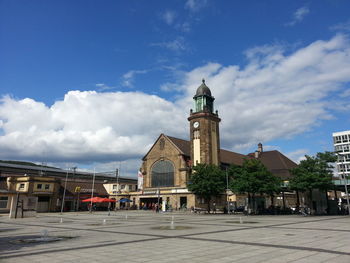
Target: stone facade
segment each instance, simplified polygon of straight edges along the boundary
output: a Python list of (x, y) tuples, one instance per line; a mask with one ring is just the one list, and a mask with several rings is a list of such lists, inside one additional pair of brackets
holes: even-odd
[[(190, 128), (191, 152), (191, 156), (193, 161), (193, 165), (196, 165), (194, 155), (195, 155), (193, 140), (198, 139), (199, 141), (200, 155), (200, 159), (197, 163), (203, 163), (219, 165), (220, 163), (220, 152), (219, 125), (220, 119), (217, 114), (206, 112), (195, 113), (191, 112), (191, 114), (188, 119), (190, 123)], [(194, 127), (197, 125), (194, 123), (198, 123), (198, 127)]]
[(163, 134), (161, 134), (151, 149), (143, 159), (142, 170), (144, 177), (144, 188), (152, 188), (152, 184), (151, 169), (154, 164), (155, 163), (160, 160), (168, 160), (173, 163), (174, 167), (174, 183), (173, 187), (178, 187), (182, 188), (186, 187), (188, 172), (186, 160), (183, 156), (184, 154), (168, 137)]

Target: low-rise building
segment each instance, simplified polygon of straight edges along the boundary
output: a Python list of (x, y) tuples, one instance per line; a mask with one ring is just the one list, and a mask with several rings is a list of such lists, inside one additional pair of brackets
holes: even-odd
[(106, 174), (96, 174), (85, 172), (81, 172), (74, 169), (67, 170), (50, 167), (46, 167), (28, 163), (23, 164), (0, 162), (0, 212), (9, 212), (12, 216), (16, 209), (28, 216), (35, 212), (45, 212), (70, 211), (87, 210), (88, 204), (81, 201), (93, 196), (106, 197), (118, 197), (109, 191), (109, 187), (117, 184), (127, 185), (127, 188), (136, 185), (136, 179), (111, 177)]

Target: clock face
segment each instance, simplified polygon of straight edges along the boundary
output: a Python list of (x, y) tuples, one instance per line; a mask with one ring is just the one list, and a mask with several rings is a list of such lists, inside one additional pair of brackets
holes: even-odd
[(197, 121), (193, 123), (193, 126), (194, 128), (198, 128), (199, 126), (199, 122)]

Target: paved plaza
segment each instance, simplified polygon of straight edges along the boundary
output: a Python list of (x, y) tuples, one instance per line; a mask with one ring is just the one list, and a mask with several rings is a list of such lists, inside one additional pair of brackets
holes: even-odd
[[(11, 219), (4, 215), (0, 216), (0, 262), (51, 262), (154, 262), (310, 262), (350, 262), (350, 217), (340, 216), (307, 217), (297, 216), (253, 216), (227, 215), (219, 214), (215, 215), (182, 213), (156, 213), (149, 211), (120, 211), (109, 214), (107, 212), (95, 212), (91, 214), (87, 212), (73, 213), (52, 213), (38, 214), (37, 218)], [(39, 242), (47, 238), (65, 238), (55, 242)]]

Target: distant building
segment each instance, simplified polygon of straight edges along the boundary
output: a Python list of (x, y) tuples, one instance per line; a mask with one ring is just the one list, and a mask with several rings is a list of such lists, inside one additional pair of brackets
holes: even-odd
[(125, 178), (121, 177), (117, 178), (106, 174), (95, 174), (95, 176), (91, 173), (78, 171), (74, 169), (67, 170), (56, 168), (36, 165), (34, 164), (18, 164), (18, 162), (0, 162), (0, 212), (10, 212), (17, 205), (28, 215), (38, 212), (51, 212), (60, 211), (62, 206), (63, 196), (65, 195), (64, 200), (63, 211), (68, 211), (87, 210), (87, 204), (80, 201), (91, 197), (93, 192), (93, 196), (117, 198), (117, 188), (135, 189), (137, 182), (135, 179)]
[(343, 178), (350, 175), (350, 131), (343, 131), (341, 132), (337, 132), (333, 133), (333, 137), (334, 149), (338, 154), (337, 169), (339, 175)]

